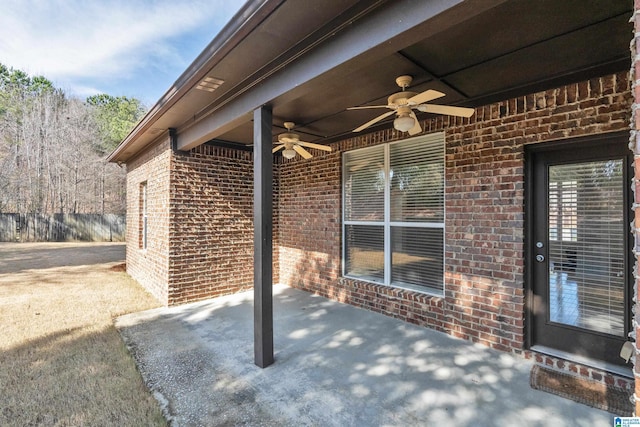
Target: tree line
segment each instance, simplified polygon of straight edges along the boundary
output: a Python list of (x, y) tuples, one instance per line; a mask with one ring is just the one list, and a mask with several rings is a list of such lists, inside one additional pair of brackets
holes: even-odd
[(0, 63), (0, 213), (36, 213), (43, 214), (66, 213), (124, 213), (126, 206), (125, 169), (106, 161), (106, 157), (130, 131), (147, 111), (139, 100), (122, 96), (116, 97), (106, 94), (94, 95), (83, 100), (67, 94), (43, 76), (31, 76), (22, 71), (8, 67)]

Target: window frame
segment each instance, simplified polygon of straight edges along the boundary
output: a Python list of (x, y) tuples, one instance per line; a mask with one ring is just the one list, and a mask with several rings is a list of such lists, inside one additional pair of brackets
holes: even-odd
[(143, 181), (145, 182), (140, 183), (140, 209), (139, 238), (140, 238), (139, 245), (139, 249), (146, 250), (148, 247), (148, 186), (147, 181)]
[[(342, 239), (342, 246), (341, 250), (342, 256), (341, 269), (342, 277), (394, 288), (405, 289), (435, 296), (443, 296), (445, 292), (445, 285), (446, 212), (446, 143), (444, 131), (419, 136), (358, 149), (342, 152), (342, 177), (341, 181), (342, 223), (341, 235)], [(442, 222), (423, 222), (391, 221), (391, 183), (390, 172), (391, 168), (390, 153), (391, 147), (396, 144), (406, 144), (415, 143), (421, 141), (427, 143), (440, 143), (442, 152), (442, 185), (443, 190), (442, 213)], [(430, 287), (401, 282), (392, 282), (392, 236), (391, 232), (393, 227), (433, 229), (442, 229), (442, 268), (441, 289)], [(374, 221), (346, 220), (346, 179), (349, 175), (346, 169), (345, 157), (356, 152), (363, 152), (380, 148), (383, 144), (384, 168), (384, 221)], [(384, 278), (382, 282), (363, 277), (347, 274), (347, 241), (346, 237), (347, 227), (352, 225), (371, 226), (383, 226)]]

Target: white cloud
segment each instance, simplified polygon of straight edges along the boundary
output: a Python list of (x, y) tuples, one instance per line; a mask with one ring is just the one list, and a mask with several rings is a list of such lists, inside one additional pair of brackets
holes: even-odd
[(91, 86), (87, 86), (80, 84), (73, 84), (71, 88), (68, 89), (62, 86), (66, 93), (70, 91), (79, 97), (84, 98), (94, 95), (105, 93), (105, 90), (97, 87)]
[(183, 70), (194, 57), (185, 58), (172, 44), (180, 36), (203, 27), (220, 29), (243, 3), (239, 0), (192, 0), (188, 1), (160, 0), (133, 1), (129, 0), (101, 1), (63, 0), (3, 0), (0, 15), (0, 63), (23, 70), (31, 74), (41, 74), (54, 81), (71, 82), (75, 79), (86, 80), (96, 78), (109, 80), (130, 78), (133, 73), (146, 68), (156, 69), (164, 67), (164, 63), (179, 64)]

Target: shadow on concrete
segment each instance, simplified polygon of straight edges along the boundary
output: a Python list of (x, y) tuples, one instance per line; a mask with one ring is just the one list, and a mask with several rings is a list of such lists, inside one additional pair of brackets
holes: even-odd
[(117, 326), (136, 359), (147, 384), (164, 404), (167, 417), (180, 425), (314, 425), (331, 426), (364, 425), (549, 426), (610, 426), (613, 415), (529, 388), (530, 361), (384, 316), (332, 301), (292, 288), (276, 285), (274, 292), (275, 363), (264, 370), (253, 365), (253, 305), (251, 292), (170, 308), (164, 308), (123, 316), (117, 320)]

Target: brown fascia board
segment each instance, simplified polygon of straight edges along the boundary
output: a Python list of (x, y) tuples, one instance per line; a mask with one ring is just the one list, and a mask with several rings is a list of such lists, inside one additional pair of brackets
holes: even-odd
[[(133, 146), (137, 140), (145, 134), (159, 118), (165, 114), (188, 92), (203, 79), (210, 70), (221, 61), (248, 35), (252, 32), (275, 10), (286, 0), (248, 0), (209, 44), (147, 113), (128, 135), (107, 158), (107, 161), (120, 163), (125, 162), (148, 144), (135, 148), (134, 152), (124, 155), (125, 151)], [(149, 143), (155, 140), (155, 136), (150, 139)]]

